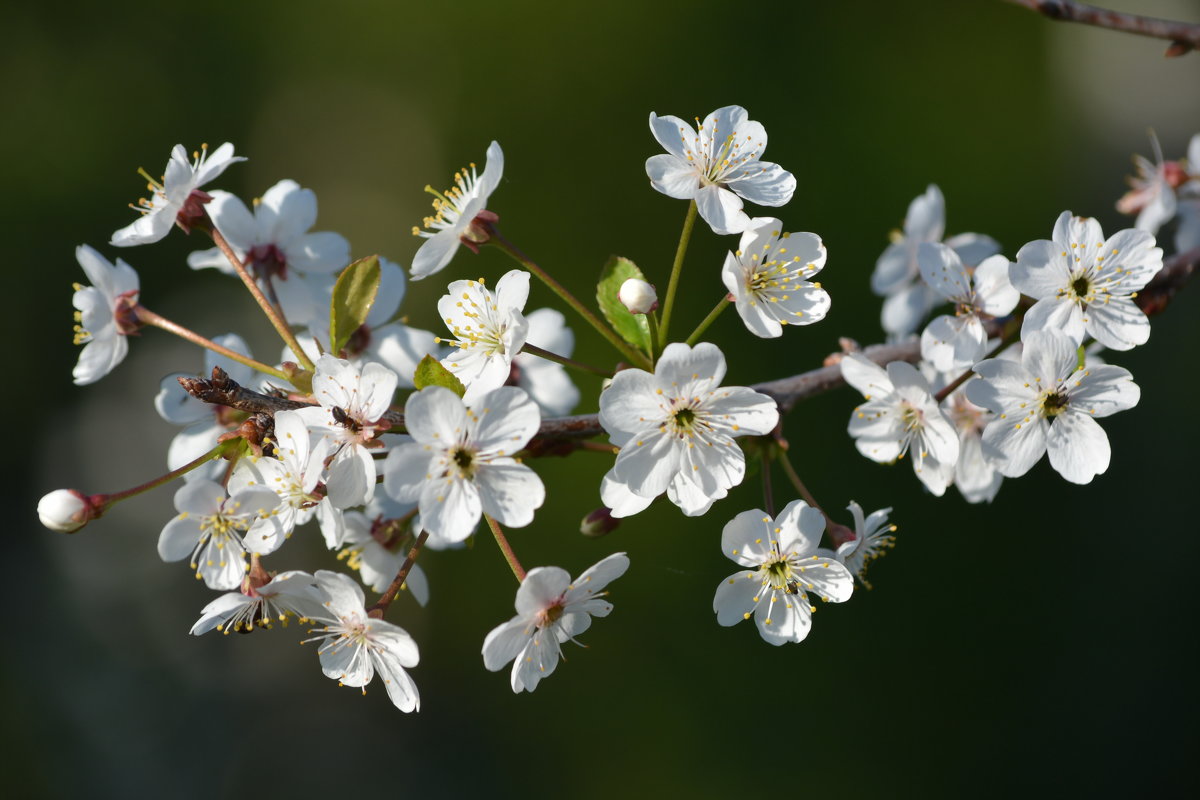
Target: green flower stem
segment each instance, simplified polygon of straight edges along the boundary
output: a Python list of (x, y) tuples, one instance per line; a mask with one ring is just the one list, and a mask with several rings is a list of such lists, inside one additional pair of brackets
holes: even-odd
[(382, 594), (379, 599), (368, 611), (369, 616), (382, 617), (387, 608), (399, 595), (404, 586), (408, 575), (429, 535), (428, 531), (422, 531), (415, 540), (411, 549), (392, 582)]
[(666, 296), (663, 309), (658, 346), (660, 351), (666, 346), (671, 317), (680, 274), (694, 225), (697, 214), (697, 206), (695, 200), (691, 200), (689, 205), (671, 272)]
[(281, 313), (262, 292), (242, 261), (236, 254), (214, 224), (210, 232), (214, 242), (226, 257), (284, 342), (293, 351), (304, 370), (313, 371), (316, 367), (301, 346)]
[(607, 378), (613, 377), (613, 373), (548, 351), (526, 342), (523, 346), (521, 351), (571, 368)]
[(645, 315), (648, 326), (649, 334), (650, 357), (651, 365), (655, 364), (656, 358), (655, 354), (661, 352), (658, 342), (659, 338), (659, 330), (656, 312), (652, 311)]
[(540, 267), (509, 242), (494, 227), (489, 229), (490, 234), (489, 243), (498, 247), (526, 269), (534, 274), (574, 310), (578, 313), (599, 333), (607, 340), (632, 364), (645, 369), (651, 368), (646, 356), (636, 351), (567, 290)]
[(501, 551), (518, 581), (523, 582), (526, 576), (525, 572), (496, 520), (489, 515), (485, 513), (483, 515)]
[(700, 323), (685, 342), (690, 346), (695, 344), (711, 324), (716, 320), (731, 302), (727, 294), (718, 303), (714, 308)]
[(243, 444), (243, 439), (235, 437), (219, 443), (211, 450), (194, 460), (151, 481), (121, 492), (104, 495), (96, 495), (91, 498), (92, 503), (105, 511), (115, 503), (141, 494), (156, 488), (173, 480), (223, 455), (230, 450)]
[(139, 304), (133, 310), (139, 322), (159, 328), (174, 334), (188, 341), (217, 353), (236, 362), (285, 381), (289, 380), (287, 374), (282, 371), (222, 346), (149, 310)]

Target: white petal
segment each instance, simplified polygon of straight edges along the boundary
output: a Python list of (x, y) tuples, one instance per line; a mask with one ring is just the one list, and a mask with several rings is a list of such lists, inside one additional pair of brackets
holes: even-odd
[(1068, 411), (1055, 418), (1050, 425), (1047, 437), (1047, 448), (1051, 466), (1070, 482), (1078, 484), (1090, 483), (1094, 476), (1105, 472), (1109, 466), (1111, 451), (1107, 436), (1097, 422), (1084, 414)]

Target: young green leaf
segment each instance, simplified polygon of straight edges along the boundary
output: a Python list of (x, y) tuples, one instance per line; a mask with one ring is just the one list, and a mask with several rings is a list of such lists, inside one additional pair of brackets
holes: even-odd
[(449, 389), (457, 394), (461, 398), (465, 393), (465, 388), (461, 381), (438, 361), (429, 355), (425, 355), (419, 363), (413, 377), (413, 382), (416, 389), (420, 390), (428, 386), (441, 386)]
[(648, 354), (650, 353), (650, 338), (649, 327), (644, 315), (635, 315), (630, 313), (618, 297), (620, 286), (631, 277), (646, 280), (639, 268), (630, 260), (619, 256), (612, 256), (604, 266), (597, 288), (597, 301), (602, 314), (616, 332), (627, 342)]
[(335, 355), (339, 354), (354, 333), (363, 325), (374, 302), (380, 285), (381, 271), (378, 256), (371, 256), (352, 263), (343, 270), (334, 287), (330, 311), (330, 352)]

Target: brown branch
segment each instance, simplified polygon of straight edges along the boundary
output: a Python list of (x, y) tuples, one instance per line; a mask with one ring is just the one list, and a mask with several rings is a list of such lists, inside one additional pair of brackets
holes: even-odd
[[(214, 368), (211, 379), (180, 377), (179, 382), (188, 393), (204, 402), (224, 405), (244, 412), (273, 414), (278, 411), (302, 408), (311, 405), (283, 397), (264, 395), (239, 385), (219, 368)], [(754, 389), (775, 399), (782, 412), (788, 412), (798, 401), (844, 386), (840, 365), (834, 363), (798, 375), (752, 385)], [(1136, 302), (1148, 316), (1161, 313), (1200, 265), (1200, 247), (1165, 260), (1163, 268), (1143, 291), (1137, 295)], [(590, 438), (604, 433), (596, 414), (544, 419), (537, 434), (527, 447), (530, 451), (553, 453), (552, 443), (570, 439)], [(881, 365), (896, 361), (916, 362), (920, 357), (920, 343), (915, 340), (899, 344), (877, 344), (861, 349), (861, 354)], [(404, 429), (404, 415), (397, 412), (389, 412), (383, 419), (395, 428)]]
[(1162, 39), (1173, 42), (1167, 52), (1167, 56), (1177, 56), (1200, 47), (1200, 25), (1114, 11), (1069, 0), (1006, 0), (1011, 3), (1023, 6), (1053, 20), (1075, 22), (1138, 35)]

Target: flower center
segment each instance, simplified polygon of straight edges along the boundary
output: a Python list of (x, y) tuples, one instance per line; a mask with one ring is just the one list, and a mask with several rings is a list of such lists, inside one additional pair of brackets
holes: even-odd
[(1069, 398), (1064, 394), (1060, 392), (1047, 392), (1042, 398), (1041, 402), (1043, 415), (1048, 418), (1053, 418), (1065, 411), (1069, 404)]
[[(463, 168), (454, 174), (454, 186), (442, 193), (427, 185), (424, 190), (435, 197), (432, 203), (434, 214), (423, 219), (423, 225), (428, 229), (442, 230), (453, 226), (458, 222), (463, 209), (469, 200), (473, 199), (478, 178), (475, 163), (471, 163), (469, 168)], [(431, 236), (431, 234), (414, 226), (413, 235)]]
[(793, 569), (790, 563), (781, 557), (764, 565), (761, 569), (766, 572), (766, 577), (772, 589), (784, 591), (788, 594), (796, 594), (799, 590), (799, 585), (793, 574)]
[(1084, 301), (1089, 301), (1092, 293), (1092, 287), (1091, 282), (1086, 275), (1081, 275), (1073, 279), (1071, 285), (1071, 289), (1077, 298)]
[(906, 401), (901, 404), (900, 415), (900, 419), (906, 433), (912, 433), (923, 429), (923, 412), (915, 407), (910, 403)]
[(693, 428), (696, 416), (694, 410), (690, 408), (684, 408), (675, 412), (674, 417), (675, 426), (678, 431), (685, 433), (690, 433)]
[(468, 449), (464, 447), (459, 447), (452, 452), (451, 458), (458, 470), (460, 475), (465, 478), (471, 478), (476, 470), (476, 460), (474, 451)]
[(555, 604), (539, 612), (538, 612), (536, 621), (539, 628), (545, 628), (557, 622), (563, 616), (563, 609), (562, 605), (556, 602)]
[(274, 277), (287, 280), (287, 261), (283, 253), (273, 244), (255, 245), (249, 253), (249, 260), (258, 278), (264, 280)]

